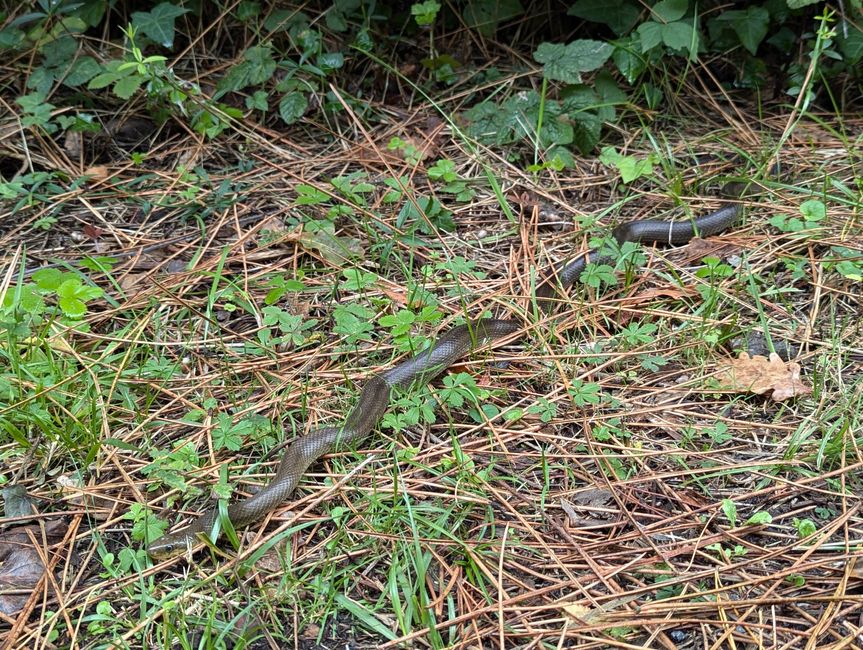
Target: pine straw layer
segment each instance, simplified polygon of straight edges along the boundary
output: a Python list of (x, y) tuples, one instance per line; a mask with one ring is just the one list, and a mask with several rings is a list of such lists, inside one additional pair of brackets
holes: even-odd
[[(418, 111), (371, 131), (358, 123), (328, 145), (288, 141), (262, 129), (200, 146), (175, 133), (156, 144), (148, 165), (159, 177), (137, 191), (137, 200), (159, 200), (185, 188), (176, 163), (208, 168), (213, 189), (224, 179), (243, 185), (238, 202), (206, 218), (206, 236), (177, 217), (184, 207), (147, 214), (133, 208), (124, 183), (140, 172), (127, 165), (109, 166), (110, 176), (68, 195), (60, 222), (44, 235), (31, 227), (38, 214), (4, 215), (4, 250), (27, 241), (29, 266), (48, 258), (77, 260), (83, 252), (129, 253), (114, 275), (120, 289), (99, 279), (117, 305), (98, 304), (88, 321), (92, 331), (73, 336), (80, 364), (100, 375), (122, 371), (95, 361), (109, 340), (128, 350), (129, 367), (150, 355), (165, 355), (183, 369), (168, 379), (119, 379), (132, 394), (155, 396), (134, 412), (110, 405), (103, 413), (103, 434), (132, 447), (102, 446), (87, 472), (84, 505), (60, 504), (53, 471), (71, 471), (61, 458), (8, 454), (11, 468), (33, 496), (45, 499), (45, 519), (64, 518), (70, 526), (63, 542), (45, 550), (55, 561), (53, 579), (31, 599), (29, 616), (12, 620), (18, 648), (43, 644), (51, 629), (44, 611), (61, 611), (69, 627), (57, 642), (88, 644), (86, 617), (98, 601), (110, 601), (118, 619), (128, 621), (116, 637), (134, 646), (159, 644), (170, 622), (193, 621), (217, 602), (222, 618), (261, 636), (260, 647), (434, 645), (434, 631), (417, 622), (400, 629), (392, 603), (390, 566), (413, 567), (408, 584), (422, 583), (442, 643), (462, 647), (690, 647), (861, 648), (861, 570), (854, 564), (861, 545), (859, 415), (863, 350), (860, 285), (822, 267), (834, 244), (862, 251), (860, 208), (824, 181), (829, 178), (853, 189), (859, 164), (828, 131), (804, 120), (783, 147), (784, 178), (748, 202), (746, 223), (701, 245), (656, 251), (630, 282), (597, 294), (586, 289), (550, 320), (525, 319), (525, 335), (464, 365), (499, 409), (526, 408), (543, 396), (557, 409), (549, 422), (532, 413), (511, 423), (499, 416), (479, 426), (457, 407), (440, 410), (437, 425), (376, 433), (360, 446), (314, 465), (292, 503), (244, 533), (240, 555), (170, 561), (115, 580), (103, 577), (97, 543), (116, 553), (134, 543), (124, 514), (135, 502), (176, 523), (178, 511), (142, 472), (153, 449), (167, 450), (184, 439), (202, 454), (204, 469), (185, 478), (206, 492), (226, 461), (241, 492), (264, 482), (279, 456), (251, 443), (236, 453), (215, 451), (210, 437), (218, 413), (259, 414), (301, 432), (342, 418), (364, 379), (398, 358), (385, 331), (353, 352), (339, 346), (330, 315), (335, 301), (380, 306), (379, 317), (406, 303), (406, 278), (422, 279), (422, 262), (460, 254), (487, 275), (482, 279), (427, 273), (425, 287), (439, 298), (445, 322), (413, 328), (426, 336), (445, 330), (460, 315), (518, 317), (530, 285), (530, 269), (585, 247), (575, 223), (601, 213), (622, 196), (614, 174), (594, 161), (536, 181), (489, 150), (483, 153), (520, 220), (508, 223), (475, 162), (444, 127)], [(295, 214), (298, 183), (333, 192), (326, 179), (361, 169), (373, 181), (404, 174), (417, 192), (434, 193), (440, 188), (385, 147), (393, 135), (413, 137), (431, 156), (453, 159), (463, 177), (480, 178), (478, 197), (468, 205), (453, 204), (458, 232), (430, 238), (437, 250), (395, 241), (388, 265), (371, 256), (370, 237), (383, 239), (382, 225), (396, 230), (397, 209), (372, 200), (366, 213), (338, 220), (339, 234), (363, 241), (369, 259), (358, 265), (381, 279), (363, 292), (331, 291), (344, 269), (302, 246), (297, 230), (283, 229), (283, 217)], [(796, 345), (804, 377), (817, 386), (813, 397), (783, 404), (712, 390), (704, 379), (732, 352), (705, 340), (703, 333), (759, 330), (759, 310), (742, 271), (717, 281), (721, 308), (703, 314), (693, 272), (709, 252), (727, 260), (744, 254), (763, 294), (761, 302), (773, 338)], [(698, 170), (686, 162), (692, 154), (716, 154), (734, 142), (741, 151), (765, 152), (786, 126), (787, 116), (757, 120), (738, 113), (722, 124), (685, 125), (686, 138), (669, 134), (666, 154), (676, 155), (692, 213), (717, 205), (691, 189), (699, 178), (737, 168), (711, 158)], [(315, 345), (250, 357), (242, 344), (255, 340), (268, 277), (294, 275), (305, 268), (307, 290), (282, 307), (318, 320)], [(666, 189), (643, 183), (620, 209), (602, 215), (602, 227), (623, 219), (677, 216)], [(781, 235), (767, 223), (776, 214), (795, 216), (804, 199), (827, 200), (830, 216), (806, 239)], [(213, 274), (222, 271), (256, 308), (229, 310), (218, 296), (207, 317)], [(621, 327), (637, 321), (658, 326), (652, 340), (629, 348), (619, 343)], [(599, 383), (604, 403), (577, 407), (566, 390), (581, 381)], [(47, 167), (69, 167), (51, 142), (29, 147)], [(200, 425), (181, 420), (209, 397), (219, 404)], [(361, 625), (350, 604), (365, 607), (388, 636)], [(791, 256), (808, 258), (805, 277), (793, 277), (783, 261)], [(669, 363), (654, 372), (640, 365), (643, 353), (664, 356)], [(818, 534), (801, 541), (794, 521), (816, 521)], [(135, 590), (143, 583), (157, 606), (142, 609)], [(181, 513), (191, 516), (206, 507), (206, 498), (187, 501)], [(746, 525), (750, 514), (769, 511), (771, 525)], [(253, 163), (246, 173), (220, 171), (240, 159)], [(723, 499), (737, 504), (736, 526), (723, 513)], [(635, 132), (627, 153), (646, 155)], [(599, 362), (587, 342), (607, 342)], [(424, 524), (446, 510), (446, 528)], [(709, 437), (722, 424), (728, 437), (719, 444)], [(456, 463), (453, 438), (471, 466)], [(263, 555), (255, 553), (273, 539), (279, 542)]]

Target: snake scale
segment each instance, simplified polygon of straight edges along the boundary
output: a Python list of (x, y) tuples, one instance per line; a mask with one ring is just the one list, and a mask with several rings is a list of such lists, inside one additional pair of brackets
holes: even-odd
[[(484, 319), (453, 327), (438, 338), (430, 348), (384, 372), (373, 376), (365, 384), (357, 402), (341, 426), (319, 428), (296, 439), (284, 453), (272, 480), (255, 494), (228, 506), (227, 513), (233, 526), (239, 528), (254, 523), (286, 501), (309, 466), (322, 456), (347, 445), (355, 445), (367, 437), (387, 409), (392, 391), (432, 381), (457, 360), (480, 346), (518, 331), (522, 327), (514, 320)], [(667, 244), (685, 244), (697, 234), (702, 237), (714, 235), (730, 227), (740, 217), (740, 203), (727, 203), (715, 211), (688, 221), (671, 222), (654, 220), (639, 220), (621, 224), (613, 230), (613, 237), (619, 245), (628, 242)], [(537, 303), (546, 312), (554, 305), (553, 297), (577, 282), (588, 262), (601, 263), (608, 260), (596, 248), (548, 270), (536, 290)], [(191, 550), (202, 533), (209, 534), (218, 517), (218, 508), (213, 508), (189, 525), (176, 532), (163, 535), (149, 544), (147, 551), (153, 559), (165, 559)]]

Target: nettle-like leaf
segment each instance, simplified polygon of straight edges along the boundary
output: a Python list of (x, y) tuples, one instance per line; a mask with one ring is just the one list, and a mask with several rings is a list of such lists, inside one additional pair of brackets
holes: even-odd
[(550, 43), (541, 43), (534, 54), (534, 59), (544, 65), (544, 76), (549, 79), (562, 81), (566, 83), (579, 83), (581, 79), (581, 73), (595, 70), (602, 66), (612, 54), (614, 48), (609, 44), (601, 41), (586, 39), (579, 39), (568, 44)]
[(286, 94), (279, 103), (279, 114), (283, 121), (288, 125), (292, 124), (301, 118), (305, 113), (308, 107), (308, 101), (305, 95), (297, 91)]

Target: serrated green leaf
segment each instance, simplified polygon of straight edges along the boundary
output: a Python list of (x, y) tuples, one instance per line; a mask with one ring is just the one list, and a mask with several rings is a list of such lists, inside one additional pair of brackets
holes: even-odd
[(541, 43), (534, 54), (534, 59), (544, 65), (544, 75), (549, 79), (562, 81), (566, 83), (580, 83), (580, 73), (595, 70), (602, 66), (612, 54), (613, 48), (610, 44), (600, 41), (585, 39), (580, 39), (565, 45), (557, 43)]
[(79, 318), (86, 313), (86, 306), (84, 302), (73, 296), (71, 297), (62, 297), (58, 299), (58, 304), (64, 313), (66, 315), (72, 318)]
[(88, 90), (98, 90), (109, 86), (116, 81), (126, 76), (123, 72), (118, 72), (116, 70), (109, 70), (93, 77), (87, 85)]
[(802, 8), (813, 4), (817, 4), (820, 0), (786, 0), (788, 7), (793, 10)]
[(38, 270), (33, 273), (32, 278), (39, 288), (48, 291), (56, 291), (57, 287), (62, 283), (64, 274), (59, 269), (53, 268), (44, 268)]
[(517, 121), (513, 110), (504, 110), (493, 101), (483, 101), (465, 112), (465, 117), (469, 121), (467, 129), (469, 134), (484, 143), (501, 146), (515, 141), (515, 126)]
[(573, 142), (582, 154), (586, 155), (592, 152), (599, 141), (601, 135), (602, 123), (600, 119), (595, 115), (589, 112), (581, 112), (573, 116), (574, 121), (573, 126)]
[(157, 5), (149, 12), (132, 12), (132, 24), (149, 38), (167, 48), (171, 48), (173, 44), (175, 19), (190, 10), (166, 2)]
[(125, 100), (130, 98), (138, 89), (142, 85), (144, 78), (137, 75), (134, 75), (121, 79), (115, 83), (112, 89), (113, 93), (119, 98)]
[(68, 277), (68, 274), (64, 274), (67, 275), (56, 289), (57, 295), (61, 297), (75, 297), (81, 287), (81, 281), (76, 277)]
[(254, 46), (245, 51), (244, 60), (248, 65), (247, 80), (249, 85), (259, 85), (264, 83), (270, 79), (275, 71), (276, 67), (276, 63), (273, 57), (272, 48), (267, 46)]
[(78, 47), (77, 41), (71, 36), (67, 35), (56, 39), (42, 47), (42, 53), (44, 57), (43, 65), (47, 67), (66, 67), (73, 59)]
[(282, 98), (279, 104), (279, 112), (280, 116), (285, 123), (289, 125), (294, 123), (304, 115), (308, 107), (308, 101), (305, 95), (300, 92), (295, 91), (287, 94)]
[(49, 93), (52, 87), (55, 79), (54, 70), (43, 67), (36, 67), (27, 80), (26, 87), (44, 96)]

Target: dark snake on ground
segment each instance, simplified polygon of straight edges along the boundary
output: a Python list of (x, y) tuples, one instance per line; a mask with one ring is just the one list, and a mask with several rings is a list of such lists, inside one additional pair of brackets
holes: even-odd
[[(357, 444), (368, 436), (386, 411), (393, 390), (431, 382), (456, 361), (478, 347), (516, 332), (522, 328), (516, 320), (482, 319), (453, 327), (438, 338), (430, 348), (384, 372), (372, 376), (365, 384), (356, 405), (341, 426), (319, 428), (296, 439), (283, 454), (275, 474), (269, 483), (255, 494), (228, 506), (227, 513), (233, 527), (240, 528), (256, 522), (286, 501), (309, 466), (319, 458), (345, 446)], [(735, 223), (741, 214), (741, 203), (727, 203), (709, 214), (685, 221), (638, 220), (621, 224), (614, 229), (612, 235), (619, 246), (627, 242), (686, 245), (694, 236), (706, 237), (720, 233)], [(547, 313), (554, 305), (554, 296), (562, 294), (579, 279), (588, 263), (603, 263), (611, 259), (595, 248), (548, 270), (535, 291), (538, 306)], [(165, 559), (191, 550), (199, 541), (199, 534), (209, 534), (219, 516), (217, 508), (212, 508), (189, 525), (175, 532), (163, 535), (149, 544), (147, 551), (153, 559)]]

